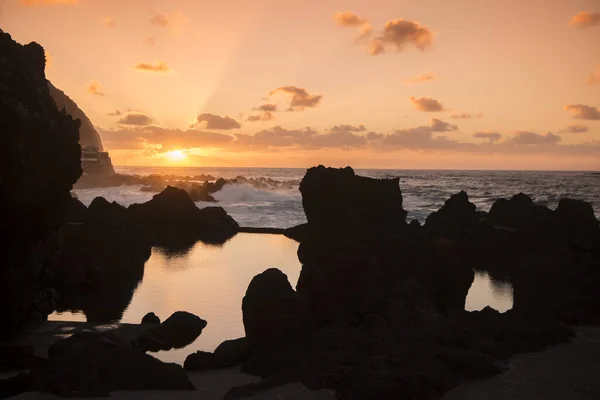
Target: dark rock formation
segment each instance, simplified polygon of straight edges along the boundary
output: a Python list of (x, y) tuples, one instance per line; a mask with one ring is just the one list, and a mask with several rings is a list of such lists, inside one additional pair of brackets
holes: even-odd
[(67, 223), (83, 223), (86, 221), (87, 213), (87, 207), (78, 199), (73, 197), (67, 213), (66, 220)]
[(225, 368), (231, 367), (242, 364), (250, 355), (250, 350), (246, 338), (240, 338), (238, 339), (225, 341), (219, 345), (213, 353), (201, 351), (198, 351), (189, 355), (184, 362), (184, 368), (189, 371), (196, 370), (201, 370)]
[(127, 212), (129, 221), (134, 225), (143, 229), (153, 244), (167, 246), (174, 244), (191, 243), (201, 240), (212, 242), (223, 242), (236, 233), (239, 225), (220, 207), (209, 207), (198, 209), (188, 193), (181, 189), (169, 186), (162, 192), (155, 196), (148, 202), (141, 204), (134, 204), (128, 207)]
[(303, 199), (303, 205), (310, 230), (323, 236), (327, 236), (331, 234), (342, 235), (348, 233), (353, 236), (378, 236), (399, 231), (405, 226), (406, 212), (402, 207), (402, 197), (399, 185), (399, 179), (376, 179), (358, 176), (354, 172), (349, 166), (343, 169), (326, 168), (321, 165), (309, 169), (299, 186)]
[(499, 199), (495, 202), (490, 210), (488, 217), (488, 223), (495, 226), (506, 227), (518, 229), (522, 228), (547, 227), (552, 224), (553, 214), (546, 206), (535, 205), (532, 199), (523, 193), (519, 193), (508, 200), (504, 199)]
[(82, 147), (87, 146), (92, 146), (96, 147), (101, 151), (103, 151), (103, 146), (100, 136), (94, 127), (91, 121), (72, 99), (67, 96), (64, 92), (56, 88), (49, 80), (47, 83), (50, 95), (54, 101), (58, 110), (60, 111), (65, 110), (72, 118), (80, 121), (79, 134), (79, 143)]
[(91, 397), (108, 396), (111, 392), (119, 390), (195, 390), (182, 367), (176, 364), (167, 364), (133, 347), (130, 342), (109, 331), (104, 333), (83, 332), (78, 333), (67, 339), (60, 340), (49, 348), (49, 359), (23, 377), (25, 389), (50, 393), (64, 397)]
[(142, 319), (141, 323), (144, 324), (151, 324), (158, 325), (161, 323), (160, 319), (155, 313), (151, 312), (149, 313), (147, 313)]
[[(465, 380), (485, 377), (502, 371), (512, 354), (540, 350), (550, 345), (567, 341), (572, 333), (566, 323), (600, 323), (600, 296), (597, 290), (600, 279), (600, 245), (596, 237), (598, 226), (590, 207), (580, 202), (563, 201), (555, 212), (541, 208), (522, 195), (496, 205), (489, 215), (478, 213), (464, 192), (455, 195), (421, 227), (417, 224), (406, 225), (398, 210), (398, 196), (380, 196), (391, 191), (388, 181), (357, 179), (351, 171), (320, 168), (308, 170), (301, 186), (308, 225), (304, 230), (298, 252), (303, 267), (295, 293), (282, 274), (270, 269), (252, 280), (243, 303), (243, 312), (250, 353), (241, 370), (263, 377), (262, 383), (232, 389), (229, 395), (253, 393), (256, 389), (298, 380), (310, 388), (333, 388), (340, 399), (389, 399), (393, 398), (434, 399)], [(514, 308), (503, 315), (490, 309), (472, 313), (464, 311), (465, 299), (473, 277), (472, 267), (512, 280), (514, 287)], [(196, 362), (204, 368), (214, 365), (214, 355), (203, 354)], [(363, 184), (370, 189), (352, 200), (347, 197)], [(311, 318), (305, 315), (304, 300), (308, 303)]]
[(284, 232), (285, 236), (298, 242), (302, 242), (308, 233), (308, 224), (304, 223), (306, 224), (301, 224), (293, 227), (287, 228)]
[(217, 368), (215, 364), (214, 355), (213, 353), (202, 351), (198, 351), (187, 356), (184, 362), (184, 369), (188, 371), (205, 370), (213, 369)]
[(161, 324), (148, 331), (136, 340), (137, 345), (146, 351), (152, 351), (169, 350), (173, 348), (181, 348), (186, 346), (196, 340), (206, 326), (207, 322), (195, 315), (184, 311), (178, 311), (173, 314)]
[(0, 338), (11, 337), (29, 322), (43, 320), (54, 310), (54, 295), (48, 288), (52, 266), (56, 261), (58, 242), (57, 228), (64, 222), (70, 202), (70, 189), (81, 174), (78, 134), (79, 123), (63, 112), (58, 111), (49, 93), (44, 71), (45, 59), (43, 48), (35, 42), (23, 46), (13, 41), (7, 33), (0, 31), (0, 124), (3, 134), (2, 154), (0, 158), (0, 235), (3, 239), (0, 243), (0, 305)]
[(292, 288), (285, 274), (277, 269), (271, 268), (253, 278), (249, 285), (242, 302), (243, 320), (248, 344), (251, 350), (262, 349), (284, 349), (291, 344), (297, 345), (311, 340), (314, 330), (314, 323), (307, 304)]
[(441, 209), (429, 215), (426, 220), (425, 227), (437, 236), (452, 238), (456, 238), (465, 235), (469, 235), (476, 230), (479, 224), (479, 217), (476, 212), (476, 206), (470, 202), (466, 192), (462, 191), (450, 197), (444, 204)]

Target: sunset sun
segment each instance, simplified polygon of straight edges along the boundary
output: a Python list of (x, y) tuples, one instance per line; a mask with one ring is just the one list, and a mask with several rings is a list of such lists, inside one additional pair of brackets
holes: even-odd
[(182, 161), (186, 159), (186, 154), (181, 150), (175, 150), (165, 153), (166, 158), (170, 161), (173, 162), (178, 162)]

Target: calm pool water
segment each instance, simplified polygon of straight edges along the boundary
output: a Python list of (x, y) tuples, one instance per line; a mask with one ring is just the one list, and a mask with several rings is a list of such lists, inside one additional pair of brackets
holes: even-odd
[[(198, 242), (187, 253), (167, 254), (159, 248), (154, 248), (151, 256), (146, 263), (143, 279), (135, 290), (131, 301), (124, 311), (120, 322), (139, 323), (146, 313), (153, 312), (163, 320), (176, 311), (183, 310), (193, 313), (208, 321), (208, 325), (196, 341), (185, 348), (152, 354), (165, 361), (183, 363), (187, 355), (198, 350), (213, 351), (222, 341), (244, 336), (241, 308), (242, 299), (249, 283), (254, 276), (273, 266), (284, 272), (294, 287), (297, 282), (301, 266), (297, 257), (298, 243), (281, 235), (265, 235), (240, 233), (221, 246), (213, 246)], [(479, 310), (488, 305), (500, 311), (512, 308), (512, 290), (511, 285), (493, 282), (487, 274), (477, 273), (466, 301), (466, 310)], [(49, 320), (85, 321), (87, 317), (81, 312), (52, 313)]]

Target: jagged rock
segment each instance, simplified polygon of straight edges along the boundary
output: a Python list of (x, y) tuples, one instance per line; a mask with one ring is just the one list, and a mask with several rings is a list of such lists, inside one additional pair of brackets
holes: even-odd
[(457, 194), (451, 196), (438, 211), (431, 214), (426, 218), (425, 228), (434, 233), (434, 235), (452, 238), (457, 238), (471, 233), (476, 230), (479, 224), (479, 217), (476, 211), (476, 206), (470, 202), (466, 192), (462, 191)]
[(0, 270), (0, 339), (12, 337), (29, 323), (44, 320), (50, 311), (44, 304), (40, 310), (37, 299), (46, 296), (59, 242), (56, 228), (65, 222), (66, 214), (70, 204), (70, 189), (81, 174), (78, 134), (79, 122), (57, 110), (49, 92), (44, 72), (45, 60), (43, 47), (34, 42), (24, 46), (13, 41), (10, 35), (0, 30), (0, 124), (3, 133), (2, 152), (0, 156), (0, 229), (0, 252), (3, 256)]
[(182, 311), (177, 311), (164, 321), (164, 322), (148, 331), (136, 340), (136, 343), (143, 349), (147, 351), (152, 351), (169, 350), (173, 348), (182, 348), (193, 342), (200, 335), (208, 322), (193, 314)]
[(311, 340), (315, 327), (314, 323), (307, 304), (292, 288), (285, 274), (276, 268), (271, 268), (254, 277), (250, 283), (242, 302), (243, 321), (249, 348), (253, 351), (260, 349), (284, 349), (291, 346), (298, 346)]
[(182, 367), (176, 364), (167, 364), (133, 347), (130, 343), (111, 331), (102, 333), (84, 332), (76, 334), (67, 339), (60, 340), (50, 347), (48, 361), (32, 369), (26, 378), (28, 390), (35, 390), (65, 397), (80, 396), (87, 397), (108, 396), (110, 392), (121, 390), (195, 390)]
[(86, 219), (87, 215), (87, 208), (78, 198), (71, 198), (71, 202), (66, 218), (66, 222), (71, 223), (84, 223)]
[(142, 319), (141, 323), (144, 324), (155, 324), (157, 325), (161, 323), (160, 319), (155, 313), (151, 312), (149, 313), (147, 313)]
[(207, 207), (199, 210), (186, 191), (168, 185), (164, 191), (156, 195), (148, 202), (141, 204), (134, 204), (128, 207), (127, 212), (129, 221), (134, 225), (141, 228), (149, 235), (152, 242), (158, 245), (179, 245), (183, 243), (192, 243), (198, 240), (203, 240), (213, 242), (223, 242), (236, 233), (239, 225), (220, 207)]
[(376, 179), (357, 176), (350, 166), (342, 169), (326, 168), (322, 165), (308, 169), (298, 188), (302, 194), (302, 201), (311, 234), (324, 236), (333, 235), (345, 236), (347, 234), (354, 236), (379, 236), (402, 230), (406, 225), (406, 212), (402, 207), (402, 197), (399, 185), (399, 179)]

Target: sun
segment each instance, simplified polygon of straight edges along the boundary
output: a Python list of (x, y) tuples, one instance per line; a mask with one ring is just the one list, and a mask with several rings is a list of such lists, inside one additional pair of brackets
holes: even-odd
[(165, 153), (166, 158), (170, 161), (174, 162), (178, 162), (183, 160), (186, 158), (186, 154), (181, 150), (175, 150)]

